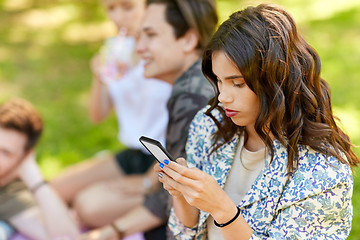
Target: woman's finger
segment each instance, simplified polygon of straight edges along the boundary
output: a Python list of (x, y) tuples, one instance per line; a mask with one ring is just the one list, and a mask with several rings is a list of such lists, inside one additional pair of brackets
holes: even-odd
[(160, 164), (155, 164), (153, 168), (154, 171), (158, 173), (162, 172), (162, 169), (160, 168)]
[(173, 181), (172, 179), (168, 177), (165, 173), (162, 173), (160, 177), (159, 175), (159, 181), (163, 184), (163, 188), (168, 191), (170, 195), (175, 196), (180, 196), (182, 193), (173, 187), (169, 183), (169, 181)]
[[(162, 170), (166, 175), (170, 177), (172, 181), (171, 180), (172, 185), (175, 185), (175, 183), (172, 183), (173, 181), (177, 183), (179, 183), (183, 185), (192, 186), (194, 180), (185, 176), (178, 172), (167, 166), (163, 165)], [(170, 180), (169, 181), (170, 183)]]
[(178, 163), (172, 161), (168, 161), (168, 162), (164, 161), (164, 163), (160, 164), (159, 163), (160, 168), (172, 178), (176, 181), (183, 184), (191, 186), (194, 184), (194, 180), (198, 180), (202, 178), (203, 172), (196, 168), (189, 168)]

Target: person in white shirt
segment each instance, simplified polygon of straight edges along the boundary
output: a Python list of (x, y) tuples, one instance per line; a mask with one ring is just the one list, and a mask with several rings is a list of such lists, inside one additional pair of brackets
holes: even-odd
[(145, 9), (145, 0), (102, 0), (103, 4), (109, 18), (116, 26), (119, 32), (117, 36), (107, 39), (100, 51), (91, 61), (91, 67), (93, 74), (93, 81), (91, 89), (89, 109), (90, 117), (93, 122), (99, 123), (108, 117), (113, 109), (117, 118), (119, 130), (118, 136), (119, 140), (125, 148), (115, 154), (108, 152), (103, 152), (66, 169), (58, 176), (51, 180), (51, 184), (59, 193), (73, 208), (84, 226), (89, 227), (100, 227), (110, 223), (115, 219), (123, 215), (135, 207), (141, 204), (146, 194), (156, 189), (159, 185), (151, 168), (155, 159), (144, 149), (139, 141), (141, 135), (157, 139), (165, 145), (165, 137), (168, 120), (168, 113), (166, 105), (172, 90), (171, 85), (163, 81), (144, 77), (144, 62), (136, 55), (135, 47), (141, 22)]

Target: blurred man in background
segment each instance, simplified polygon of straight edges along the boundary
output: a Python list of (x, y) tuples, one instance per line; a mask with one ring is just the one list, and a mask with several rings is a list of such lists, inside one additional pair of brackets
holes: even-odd
[(71, 216), (65, 204), (53, 189), (46, 182), (35, 160), (34, 148), (40, 137), (43, 129), (43, 124), (42, 119), (33, 106), (27, 101), (20, 99), (12, 99), (0, 105), (0, 220), (6, 221), (16, 230), (23, 235), (29, 238), (38, 240), (75, 239), (79, 233), (77, 226), (74, 220)]

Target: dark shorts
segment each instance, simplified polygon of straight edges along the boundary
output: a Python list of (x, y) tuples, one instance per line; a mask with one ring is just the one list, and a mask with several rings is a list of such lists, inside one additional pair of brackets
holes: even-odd
[(151, 155), (146, 154), (140, 150), (131, 149), (127, 149), (125, 150), (120, 152), (115, 155), (116, 162), (125, 174), (141, 174), (146, 172), (152, 165), (155, 160), (155, 158)]

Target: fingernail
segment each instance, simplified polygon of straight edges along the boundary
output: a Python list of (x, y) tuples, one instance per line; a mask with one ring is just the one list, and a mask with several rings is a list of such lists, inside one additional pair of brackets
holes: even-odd
[(160, 168), (163, 168), (164, 166), (164, 164), (163, 163), (159, 163)]
[(158, 173), (158, 175), (161, 179), (163, 176), (163, 174), (162, 173)]
[(167, 166), (169, 164), (169, 160), (164, 160), (164, 162)]

